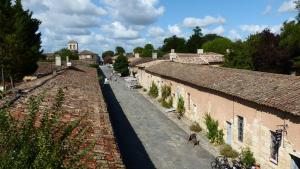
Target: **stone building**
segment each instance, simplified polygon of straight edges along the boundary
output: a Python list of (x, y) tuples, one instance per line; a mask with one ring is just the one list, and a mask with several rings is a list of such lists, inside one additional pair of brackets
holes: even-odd
[(224, 61), (224, 55), (216, 53), (210, 52), (206, 52), (204, 53), (203, 49), (199, 49), (198, 48), (197, 53), (175, 53), (175, 50), (171, 50), (171, 53), (166, 54), (163, 58), (166, 58), (171, 60), (175, 62), (184, 63), (198, 64), (205, 65), (213, 65), (217, 66), (221, 65)]
[(79, 58), (80, 60), (87, 59), (95, 59), (98, 55), (97, 54), (87, 50), (85, 50), (79, 53)]
[(68, 50), (73, 51), (78, 53), (79, 49), (78, 42), (73, 40), (72, 40), (68, 42)]
[(242, 70), (194, 64), (186, 64), (166, 61), (153, 62), (137, 65), (138, 69), (137, 76), (139, 82), (144, 88), (149, 89), (152, 82), (156, 83), (159, 89), (164, 85), (170, 86), (173, 99), (173, 106), (176, 107), (178, 98), (183, 96), (185, 104), (185, 118), (199, 123), (202, 128), (206, 129), (204, 122), (204, 117), (206, 113), (210, 114), (213, 118), (219, 121), (220, 128), (223, 129), (225, 142), (238, 151), (245, 147), (249, 147), (254, 153), (256, 159), (263, 169), (298, 169), (300, 165), (300, 77)]

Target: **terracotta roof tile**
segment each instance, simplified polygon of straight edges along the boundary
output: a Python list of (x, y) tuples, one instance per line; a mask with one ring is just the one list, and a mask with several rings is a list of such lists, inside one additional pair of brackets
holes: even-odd
[(250, 101), (263, 105), (271, 107), (300, 116), (300, 77), (260, 72), (237, 69), (233, 69), (220, 67), (215, 67), (203, 65), (198, 65), (186, 64), (171, 62), (161, 62), (145, 69), (146, 71), (167, 77), (175, 79), (198, 86), (210, 89), (234, 96)]

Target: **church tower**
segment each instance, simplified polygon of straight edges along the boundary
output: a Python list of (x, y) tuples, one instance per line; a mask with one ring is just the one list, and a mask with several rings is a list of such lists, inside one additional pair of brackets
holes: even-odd
[(78, 53), (78, 42), (77, 42), (73, 40), (72, 40), (68, 42), (68, 50), (73, 51)]

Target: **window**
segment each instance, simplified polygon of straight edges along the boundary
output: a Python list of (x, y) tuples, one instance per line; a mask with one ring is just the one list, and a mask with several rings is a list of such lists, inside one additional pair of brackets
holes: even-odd
[(191, 98), (190, 93), (187, 93), (188, 99), (188, 108), (190, 111), (191, 107)]
[(238, 116), (238, 140), (242, 142), (243, 142), (243, 134), (244, 122), (244, 118), (240, 116)]
[(278, 154), (280, 142), (279, 143), (276, 139), (276, 133), (272, 131), (271, 132), (271, 139), (270, 154), (270, 161), (276, 164), (278, 163)]

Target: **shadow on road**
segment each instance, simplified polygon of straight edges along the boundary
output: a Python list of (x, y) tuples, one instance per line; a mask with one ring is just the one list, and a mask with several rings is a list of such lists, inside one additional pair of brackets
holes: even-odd
[[(123, 111), (110, 86), (111, 85), (104, 85), (101, 82), (101, 86), (105, 100), (107, 104), (111, 122), (113, 127), (114, 133), (116, 137), (120, 150), (123, 160), (127, 169), (155, 169), (155, 167), (148, 155), (144, 147), (131, 125)], [(105, 77), (100, 69), (98, 74)]]

